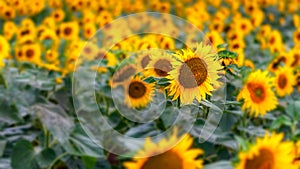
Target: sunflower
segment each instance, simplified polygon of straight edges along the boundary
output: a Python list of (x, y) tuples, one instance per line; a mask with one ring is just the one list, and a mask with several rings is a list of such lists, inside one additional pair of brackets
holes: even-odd
[(299, 93), (300, 91), (300, 71), (299, 69), (296, 75), (296, 83)]
[(294, 32), (293, 36), (294, 42), (296, 44), (300, 44), (300, 29), (298, 29)]
[(65, 39), (68, 40), (73, 40), (78, 38), (79, 28), (78, 23), (76, 22), (65, 22), (60, 25), (59, 33), (60, 37)]
[(124, 66), (123, 66), (116, 71), (113, 76), (111, 80), (110, 85), (113, 87), (115, 87), (122, 84), (125, 84), (137, 73), (138, 69), (134, 64), (129, 64)]
[(294, 163), (295, 164), (299, 167), (297, 168), (300, 168), (300, 140), (298, 140), (294, 145), (295, 148), (294, 149), (295, 156)]
[(65, 16), (65, 12), (61, 9), (57, 9), (53, 11), (51, 15), (56, 22), (60, 22), (64, 20)]
[(39, 64), (41, 60), (41, 48), (39, 44), (30, 44), (22, 46), (22, 52), (24, 56), (26, 61), (28, 61), (32, 63)]
[(262, 138), (257, 138), (256, 140), (256, 144), (251, 146), (249, 150), (245, 152), (240, 152), (239, 154), (239, 158), (240, 162), (239, 163), (236, 167), (236, 169), (280, 169), (284, 168), (293, 169), (297, 169), (297, 167), (293, 162), (295, 156), (293, 150), (293, 144), (292, 142), (284, 141), (282, 140), (284, 136), (282, 133), (280, 134), (273, 133), (272, 135), (268, 134), (267, 134)]
[(169, 75), (169, 73), (172, 69), (172, 61), (173, 63), (172, 55), (162, 51), (158, 51), (150, 54), (150, 60), (148, 66), (146, 67), (147, 71), (145, 74), (146, 76), (161, 77), (165, 77)]
[(281, 67), (277, 70), (275, 74), (276, 74), (275, 80), (274, 82), (277, 95), (282, 97), (283, 96), (291, 94), (293, 91), (293, 86), (295, 85), (296, 81), (295, 81), (296, 79), (293, 73), (293, 69), (287, 66), (283, 67)]
[(142, 108), (148, 105), (148, 103), (152, 101), (154, 93), (154, 88), (155, 84), (151, 83), (147, 83), (142, 80), (141, 79), (140, 77), (136, 76), (130, 81), (128, 85), (125, 85), (125, 98), (124, 102), (128, 105), (128, 107), (138, 108)]
[(206, 98), (206, 95), (212, 95), (211, 91), (215, 90), (214, 84), (218, 84), (217, 79), (218, 81), (220, 71), (222, 67), (216, 59), (216, 53), (210, 53), (212, 46), (208, 45), (204, 45), (201, 43), (197, 45), (195, 52), (189, 49), (185, 49), (175, 54), (178, 60), (172, 62), (174, 69), (170, 71), (169, 76), (167, 76), (171, 83), (167, 88), (169, 89), (169, 95), (172, 96), (173, 94), (173, 100), (177, 99), (180, 96), (181, 103), (185, 104), (192, 103), (195, 98), (199, 101)]
[(276, 97), (274, 93), (271, 88), (272, 88), (273, 84), (273, 78), (269, 77), (268, 75), (268, 71), (266, 71), (262, 72), (261, 70), (257, 70), (257, 71), (251, 73), (248, 77), (246, 83), (243, 88), (240, 92), (237, 98), (237, 100), (239, 100), (244, 99), (244, 103), (242, 107), (243, 110), (250, 109), (248, 113), (253, 114), (257, 117), (259, 115), (265, 115), (268, 111), (272, 110), (277, 107), (278, 102)]
[[(153, 142), (150, 138), (146, 138), (145, 144), (144, 145), (144, 149), (140, 150), (135, 156), (131, 162), (125, 162), (124, 165), (126, 169), (185, 169), (203, 169), (203, 160), (198, 158), (198, 157), (204, 153), (201, 149), (191, 148), (193, 143), (193, 139), (190, 135), (186, 134), (178, 138), (176, 130), (170, 138), (160, 140), (157, 144)], [(172, 149), (168, 149), (174, 145), (175, 145)]]
[(0, 57), (6, 58), (9, 57), (10, 47), (9, 43), (8, 42), (4, 37), (0, 35)]

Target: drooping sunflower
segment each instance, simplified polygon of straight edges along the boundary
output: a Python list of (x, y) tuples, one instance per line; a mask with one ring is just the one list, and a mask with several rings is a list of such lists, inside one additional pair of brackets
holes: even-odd
[(222, 67), (216, 59), (216, 53), (211, 53), (212, 46), (208, 45), (203, 45), (203, 43), (199, 43), (194, 53), (191, 49), (185, 49), (181, 51), (176, 53), (175, 56), (178, 60), (173, 61), (172, 64), (174, 69), (170, 71), (168, 78), (171, 84), (166, 88), (169, 89), (169, 96), (173, 96), (173, 101), (179, 97), (182, 104), (187, 104), (192, 103), (195, 98), (199, 101), (206, 98), (206, 95), (212, 95), (212, 91), (216, 89), (215, 88), (219, 82), (217, 81), (219, 77), (220, 70), (222, 70)]
[(293, 162), (295, 156), (293, 150), (294, 150), (293, 143), (287, 141), (283, 141), (283, 134), (277, 134), (273, 133), (272, 135), (268, 134), (267, 134), (262, 138), (257, 138), (256, 141), (255, 145), (252, 145), (248, 151), (239, 153), (239, 158), (240, 162), (239, 163), (236, 167), (236, 169), (280, 169), (284, 168), (293, 169), (297, 169), (297, 167)]
[(242, 100), (243, 98), (244, 102), (242, 108), (244, 110), (249, 109), (249, 113), (254, 115), (256, 117), (259, 115), (264, 115), (269, 111), (275, 109), (278, 103), (277, 99), (273, 91), (272, 92), (273, 81), (274, 81), (272, 77), (268, 76), (268, 71), (264, 71), (258, 70), (254, 72), (253, 72), (249, 75), (243, 88), (240, 92), (237, 98), (237, 100)]
[(283, 66), (285, 67), (281, 67), (276, 71), (276, 75), (274, 83), (275, 85), (276, 92), (280, 97), (291, 94), (293, 91), (293, 87), (295, 84), (296, 83), (296, 79), (293, 73), (293, 69), (287, 66)]
[(137, 73), (138, 69), (134, 64), (130, 64), (123, 66), (116, 71), (112, 78), (110, 82), (110, 86), (113, 87), (113, 88), (118, 86), (119, 85), (125, 84)]
[[(204, 153), (201, 149), (191, 148), (193, 142), (193, 138), (190, 135), (186, 134), (178, 138), (177, 133), (175, 131), (169, 139), (163, 139), (156, 144), (152, 142), (150, 138), (147, 138), (145, 142), (144, 149), (140, 150), (135, 156), (131, 162), (125, 162), (124, 165), (126, 169), (203, 169), (203, 160), (198, 158), (198, 157)], [(176, 144), (177, 145), (170, 149), (171, 146)]]
[(152, 101), (154, 93), (154, 88), (155, 84), (153, 83), (148, 83), (143, 81), (140, 77), (137, 76), (131, 80), (125, 87), (125, 101), (124, 99), (125, 105), (126, 103), (128, 107), (137, 108), (142, 108), (146, 106)]
[(162, 51), (158, 51), (150, 54), (150, 61), (147, 67), (146, 66), (147, 71), (145, 76), (151, 76), (159, 78), (168, 76), (170, 71), (172, 70), (172, 61), (173, 63), (172, 55)]

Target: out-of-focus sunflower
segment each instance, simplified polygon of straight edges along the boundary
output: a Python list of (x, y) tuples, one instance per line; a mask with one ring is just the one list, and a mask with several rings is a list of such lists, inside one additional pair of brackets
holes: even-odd
[(275, 75), (276, 74), (275, 80), (274, 82), (277, 95), (282, 97), (283, 96), (291, 94), (293, 91), (293, 86), (295, 85), (296, 81), (295, 81), (296, 79), (293, 73), (293, 69), (287, 66), (283, 66), (285, 67), (281, 67), (276, 71)]
[(186, 104), (192, 103), (195, 98), (199, 101), (206, 98), (206, 95), (212, 95), (211, 91), (215, 90), (214, 85), (220, 83), (216, 80), (218, 80), (220, 71), (222, 67), (216, 59), (216, 53), (210, 53), (212, 46), (208, 45), (204, 45), (201, 43), (197, 45), (197, 48), (194, 53), (191, 49), (185, 49), (176, 53), (175, 56), (178, 60), (172, 62), (173, 67), (174, 69), (170, 71), (168, 78), (171, 84), (167, 87), (169, 91), (168, 95), (173, 96), (173, 100), (180, 98), (181, 103)]
[(64, 20), (65, 16), (65, 12), (61, 9), (55, 9), (57, 10), (53, 11), (51, 15), (56, 22), (60, 22)]
[(11, 21), (6, 21), (4, 24), (3, 29), (3, 33), (5, 37), (7, 40), (11, 40), (12, 38), (16, 33), (18, 28), (17, 27), (15, 23)]
[(249, 150), (239, 153), (239, 158), (240, 162), (236, 167), (236, 169), (280, 169), (284, 168), (293, 169), (297, 169), (297, 166), (293, 162), (295, 156), (293, 151), (294, 149), (293, 142), (283, 141), (284, 134), (277, 134), (273, 133), (273, 135), (267, 134), (262, 138), (257, 138), (255, 144), (251, 146)]
[(298, 29), (294, 32), (293, 37), (295, 45), (299, 45), (300, 43), (300, 29)]
[(290, 66), (293, 67), (295, 67), (300, 66), (300, 52), (299, 48), (300, 49), (299, 47), (294, 47), (296, 48), (292, 48), (294, 49), (290, 51), (290, 56), (291, 54), (292, 60)]
[[(191, 148), (193, 143), (193, 139), (190, 135), (186, 134), (178, 138), (176, 130), (169, 139), (163, 139), (156, 144), (150, 138), (146, 138), (144, 149), (140, 150), (132, 160), (131, 162), (125, 162), (124, 165), (126, 169), (203, 169), (203, 160), (198, 157), (203, 154), (202, 150), (198, 148)], [(176, 145), (174, 147), (170, 149), (172, 145)], [(143, 156), (145, 158), (139, 158)]]
[(137, 108), (142, 108), (146, 106), (152, 101), (154, 93), (154, 89), (155, 85), (154, 83), (148, 83), (143, 81), (140, 77), (136, 76), (127, 84), (125, 86), (125, 92), (124, 102), (128, 107)]
[(295, 163), (298, 167), (299, 169), (300, 165), (300, 140), (298, 140), (294, 145), (295, 148), (294, 149), (295, 156), (294, 161), (294, 165)]
[(272, 31), (271, 31), (268, 37), (268, 39), (267, 44), (271, 51), (271, 52), (275, 53), (273, 52), (278, 52), (282, 51), (283, 46), (282, 37), (279, 31), (278, 30), (274, 30)]
[(296, 83), (298, 90), (299, 93), (300, 91), (300, 71), (299, 69), (296, 75)]
[(33, 44), (27, 44), (23, 46), (22, 47), (22, 52), (24, 56), (24, 60), (28, 61), (32, 63), (39, 64), (41, 61), (41, 48), (39, 44), (35, 43)]
[(274, 73), (280, 66), (284, 66), (285, 65), (287, 66), (291, 64), (292, 60), (291, 56), (290, 58), (290, 53), (282, 52), (276, 57), (276, 58), (272, 60), (268, 66), (268, 70)]
[(253, 72), (249, 75), (243, 88), (240, 92), (237, 98), (237, 100), (242, 100), (243, 98), (244, 102), (242, 108), (244, 110), (249, 109), (249, 113), (254, 115), (256, 117), (260, 115), (264, 115), (269, 111), (275, 109), (278, 103), (277, 99), (273, 91), (272, 90), (274, 80), (268, 75), (268, 71), (264, 71), (258, 70), (254, 72)]
[(116, 87), (116, 86), (128, 83), (129, 79), (130, 81), (132, 77), (137, 73), (138, 69), (134, 64), (127, 64), (129, 65), (125, 65), (118, 69), (115, 73), (111, 80), (110, 84), (112, 87)]
[(224, 41), (221, 36), (217, 31), (212, 31), (208, 32), (205, 36), (205, 38), (209, 40), (210, 42), (210, 44), (211, 42), (216, 49), (217, 47), (217, 46), (224, 43)]
[(147, 69), (146, 76), (161, 77), (165, 77), (169, 75), (169, 73), (172, 69), (172, 61), (173, 63), (172, 55), (164, 51), (159, 51), (150, 54), (150, 61), (147, 67), (145, 68)]
[(3, 61), (4, 59), (9, 57), (9, 54), (10, 48), (9, 44), (6, 39), (2, 36), (0, 36), (0, 68), (4, 66), (4, 61)]
[(59, 28), (59, 34), (61, 38), (63, 38), (67, 40), (73, 40), (78, 38), (79, 28), (79, 27), (77, 22), (64, 22), (66, 23), (62, 23)]
[(84, 25), (83, 28), (83, 36), (87, 39), (91, 38), (96, 32), (97, 31), (96, 27), (94, 23), (88, 23)]

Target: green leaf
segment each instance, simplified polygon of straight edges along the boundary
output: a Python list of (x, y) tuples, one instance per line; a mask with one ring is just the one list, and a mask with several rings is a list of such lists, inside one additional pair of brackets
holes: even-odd
[(82, 160), (86, 169), (94, 169), (97, 162), (97, 159), (94, 157), (84, 156), (83, 155)]
[(288, 104), (287, 108), (286, 106), (286, 111), (289, 116), (295, 121), (299, 121), (300, 119), (300, 112), (299, 114), (300, 106), (300, 101), (293, 101), (292, 103)]
[(7, 141), (5, 140), (0, 140), (0, 158), (3, 154), (6, 146)]
[(288, 126), (292, 125), (291, 119), (288, 117), (283, 115), (281, 116), (277, 118), (275, 118), (277, 119), (273, 121), (270, 127), (271, 130), (274, 130), (279, 128), (284, 125)]
[(48, 167), (51, 163), (56, 157), (56, 155), (53, 149), (47, 148), (43, 150), (38, 154), (37, 154), (36, 158), (37, 162), (38, 163), (40, 167), (44, 168)]
[(225, 44), (221, 44), (217, 46), (218, 49), (227, 48), (228, 46), (228, 44), (224, 43)]
[(11, 160), (11, 165), (13, 169), (39, 169), (39, 168), (35, 159), (35, 155), (33, 146), (32, 145), (29, 141), (25, 140), (21, 140), (17, 142), (13, 149)]
[(237, 53), (226, 50), (221, 50), (223, 51), (219, 51), (218, 54), (219, 58), (233, 58), (233, 59), (237, 58), (238, 54)]

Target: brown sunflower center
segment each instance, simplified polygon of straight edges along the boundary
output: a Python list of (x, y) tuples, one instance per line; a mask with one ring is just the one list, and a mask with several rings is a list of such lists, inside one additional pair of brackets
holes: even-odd
[(175, 153), (171, 151), (168, 151), (164, 153), (159, 155), (148, 158), (146, 162), (145, 162), (141, 168), (142, 169), (183, 169), (182, 159)]
[(248, 82), (247, 87), (250, 93), (250, 96), (253, 102), (258, 103), (260, 103), (265, 100), (266, 96), (266, 92), (264, 87), (260, 84), (254, 83), (249, 83)]
[(157, 75), (161, 77), (163, 77), (167, 76), (169, 71), (171, 71), (172, 66), (169, 60), (165, 59), (161, 59), (157, 61), (154, 65), (154, 70)]
[(282, 89), (286, 87), (288, 81), (287, 77), (283, 74), (280, 74), (278, 80), (278, 86)]
[(245, 169), (274, 169), (274, 158), (273, 153), (266, 149), (262, 148), (261, 150), (260, 148), (259, 154), (255, 156), (251, 159), (247, 159), (246, 163), (245, 164)]
[(66, 35), (70, 35), (72, 32), (72, 28), (70, 27), (66, 27), (64, 30), (64, 34)]
[(141, 61), (141, 64), (142, 68), (145, 68), (148, 64), (150, 60), (150, 59), (149, 55), (147, 55), (143, 57)]
[(86, 54), (90, 54), (92, 51), (93, 50), (89, 47), (85, 47), (84, 50), (84, 51)]
[(202, 59), (198, 58), (192, 58), (184, 62), (179, 71), (179, 83), (185, 88), (193, 88), (199, 86), (207, 79), (208, 73), (206, 64)]
[(29, 57), (29, 59), (33, 57), (34, 55), (34, 51), (32, 49), (28, 49), (30, 50), (27, 50), (25, 54), (28, 59)]
[(269, 41), (269, 42), (272, 46), (275, 42), (276, 41), (275, 37), (271, 37)]
[(141, 82), (136, 81), (131, 83), (130, 83), (128, 92), (130, 97), (133, 98), (137, 99), (143, 97), (145, 95), (146, 91), (146, 86)]
[(297, 36), (296, 36), (299, 41), (300, 39), (300, 33), (297, 33)]

